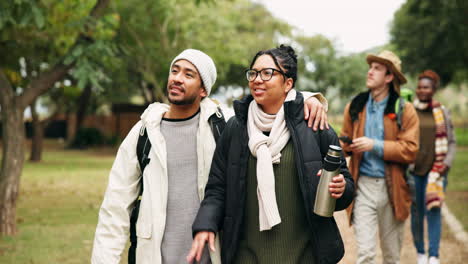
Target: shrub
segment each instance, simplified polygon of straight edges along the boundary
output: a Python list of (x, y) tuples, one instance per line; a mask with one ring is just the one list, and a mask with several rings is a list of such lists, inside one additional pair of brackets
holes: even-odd
[(73, 141), (71, 145), (72, 148), (76, 148), (83, 149), (91, 146), (104, 145), (106, 142), (106, 140), (102, 133), (97, 129), (95, 128), (80, 128), (77, 132)]

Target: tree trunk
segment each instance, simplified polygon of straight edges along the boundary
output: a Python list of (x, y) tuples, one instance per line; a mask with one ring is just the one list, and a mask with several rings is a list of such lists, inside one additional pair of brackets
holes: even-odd
[(154, 85), (152, 83), (144, 81), (142, 81), (140, 87), (141, 85), (141, 88), (145, 103), (145, 105), (148, 105), (155, 102), (156, 100), (154, 89)]
[(19, 189), (20, 178), (22, 171), (24, 160), (24, 134), (23, 112), (16, 109), (7, 109), (7, 107), (2, 107), (2, 120), (4, 121), (3, 132), (3, 151), (2, 168), (0, 174), (0, 234), (12, 235), (16, 234), (16, 205)]
[(162, 102), (167, 103), (168, 101), (168, 99), (165, 92), (166, 87), (164, 87), (160, 85), (156, 86), (154, 86), (153, 91), (154, 96), (154, 100), (157, 102)]
[[(44, 93), (57, 81), (62, 79), (65, 75), (73, 66), (75, 62), (65, 65), (61, 61), (53, 66), (49, 71), (42, 73), (30, 82), (30, 86), (22, 95), (16, 95), (8, 80), (0, 68), (0, 101), (2, 121), (2, 138), (3, 142), (2, 153), (2, 166), (0, 172), (0, 235), (14, 235), (16, 232), (16, 204), (18, 195), (20, 179), (24, 161), (24, 143), (25, 133), (23, 117), (24, 109), (34, 101), (39, 96)], [(97, 0), (89, 16), (94, 19), (100, 18), (111, 0)], [(83, 33), (75, 40), (75, 46), (82, 39), (87, 37)]]
[(66, 132), (67, 130), (66, 139), (66, 144), (67, 146), (71, 146), (76, 135), (76, 114), (71, 112), (72, 111), (67, 110), (66, 115), (66, 121), (67, 127)]
[(152, 103), (152, 99), (153, 95), (151, 94), (152, 92), (147, 83), (146, 82), (142, 80), (141, 82), (140, 80), (140, 84), (139, 86), (141, 90), (142, 96), (143, 96), (145, 105), (148, 105)]
[(86, 85), (79, 98), (78, 99), (78, 105), (76, 123), (76, 131), (77, 131), (82, 127), (86, 114), (87, 107), (91, 98), (92, 91), (91, 86), (89, 83), (88, 85)]
[(2, 166), (0, 172), (0, 234), (7, 235), (12, 235), (16, 234), (16, 204), (18, 195), (20, 179), (24, 161), (24, 142), (25, 132), (23, 120), (23, 114), (24, 108), (21, 107), (15, 99), (13, 90), (7, 81), (2, 71), (0, 74), (0, 100), (2, 108), (1, 113), (3, 125), (2, 126), (2, 138), (3, 142), (2, 153)]
[(40, 162), (42, 159), (42, 154), (43, 144), (45, 124), (39, 120), (39, 117), (36, 110), (36, 99), (30, 106), (32, 118), (33, 135), (32, 138), (31, 146), (30, 161), (35, 162)]

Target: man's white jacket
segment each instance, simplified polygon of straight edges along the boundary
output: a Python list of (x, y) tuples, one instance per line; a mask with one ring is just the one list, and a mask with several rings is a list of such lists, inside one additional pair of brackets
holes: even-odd
[[(99, 214), (99, 218), (94, 241), (91, 263), (96, 264), (116, 264), (120, 263), (121, 256), (129, 239), (130, 214), (133, 205), (139, 194), (140, 186), (140, 170), (136, 151), (138, 138), (142, 124), (146, 126), (148, 137), (152, 145), (149, 155), (151, 161), (145, 169), (143, 179), (145, 185), (136, 226), (137, 239), (136, 261), (140, 264), (157, 264), (162, 263), (161, 250), (161, 245), (166, 223), (166, 212), (168, 193), (167, 157), (166, 144), (160, 129), (161, 121), (164, 113), (168, 111), (168, 106), (160, 103), (152, 103), (141, 116), (141, 120), (134, 126), (121, 144), (111, 170), (107, 188)], [(197, 133), (198, 181), (198, 193), (201, 202), (204, 196), (205, 186), (207, 182), (213, 154), (216, 146), (208, 120), (210, 116), (216, 113), (217, 105), (211, 99), (207, 98), (201, 101), (200, 110), (200, 121)], [(216, 253), (210, 252), (213, 264), (221, 263), (219, 241), (216, 240)]]

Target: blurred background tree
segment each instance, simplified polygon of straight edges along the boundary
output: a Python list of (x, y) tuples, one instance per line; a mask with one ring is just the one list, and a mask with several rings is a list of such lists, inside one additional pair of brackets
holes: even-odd
[(2, 123), (2, 166), (0, 172), (0, 234), (12, 235), (16, 233), (16, 203), (18, 195), (19, 181), (23, 166), (24, 158), (24, 134), (23, 114), (26, 107), (33, 105), (37, 98), (52, 88), (56, 82), (62, 80), (69, 72), (78, 82), (78, 87), (84, 87), (88, 82), (99, 88), (101, 82), (106, 79), (103, 70), (102, 63), (113, 57), (112, 46), (112, 40), (117, 22), (114, 15), (105, 13), (109, 0), (59, 1), (46, 0), (42, 1), (26, 0), (0, 1), (0, 53), (2, 57), (0, 64), (0, 99)]
[[(250, 59), (256, 51), (275, 46), (277, 35), (289, 35), (291, 29), (289, 25), (274, 18), (262, 5), (246, 0), (220, 1), (215, 4), (209, 1), (200, 3), (178, 0), (160, 0), (156, 6), (153, 2), (144, 2), (133, 0), (118, 1), (115, 7), (121, 16), (121, 24), (116, 39), (121, 51), (119, 55), (125, 65), (114, 72), (113, 79), (120, 85), (131, 87), (138, 87), (138, 94), (142, 96), (145, 103), (166, 100), (165, 90), (171, 60), (184, 49), (191, 48), (203, 50), (211, 56), (217, 65), (218, 77), (214, 91), (219, 86), (235, 85), (244, 86), (245, 82), (243, 70), (247, 68)], [(127, 100), (121, 96), (120, 101)]]
[(409, 0), (395, 13), (393, 24), (391, 30), (392, 42), (398, 50), (400, 56), (404, 63), (405, 71), (414, 75), (420, 73), (425, 69), (430, 68), (438, 72), (444, 84), (452, 82), (460, 83), (468, 81), (468, 32), (468, 2), (460, 0), (445, 1), (441, 0), (426, 1), (420, 0)]
[[(335, 48), (335, 44), (324, 36), (318, 35), (313, 37), (303, 36), (296, 36), (294, 39), (298, 46), (299, 66), (301, 75), (299, 81), (298, 89), (321, 92), (328, 96), (342, 98), (347, 98), (365, 88), (365, 78), (368, 66), (365, 60), (365, 53), (343, 55)], [(341, 111), (342, 107), (336, 110)]]

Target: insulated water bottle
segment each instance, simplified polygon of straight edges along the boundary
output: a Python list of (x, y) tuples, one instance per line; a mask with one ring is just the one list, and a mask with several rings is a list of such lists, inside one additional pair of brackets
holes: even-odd
[(321, 216), (328, 217), (332, 217), (334, 212), (335, 208), (336, 199), (332, 197), (329, 191), (329, 184), (332, 180), (333, 177), (339, 174), (339, 169), (341, 162), (341, 147), (333, 145), (330, 145), (327, 155), (324, 159), (322, 172), (320, 178), (319, 183), (316, 194), (314, 208), (314, 213)]

